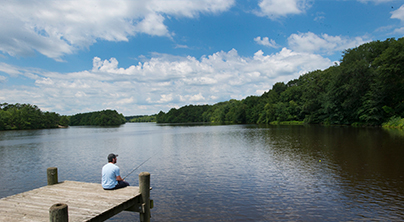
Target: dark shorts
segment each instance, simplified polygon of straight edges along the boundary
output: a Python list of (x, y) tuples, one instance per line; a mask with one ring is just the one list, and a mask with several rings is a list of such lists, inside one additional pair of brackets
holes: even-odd
[(117, 181), (118, 183), (114, 188), (110, 189), (105, 189), (104, 187), (104, 190), (113, 190), (121, 188), (128, 186), (129, 186), (129, 183), (125, 181)]

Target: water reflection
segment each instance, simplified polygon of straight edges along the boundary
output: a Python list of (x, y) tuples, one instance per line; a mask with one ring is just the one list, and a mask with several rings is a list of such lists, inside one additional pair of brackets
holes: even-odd
[(396, 137), (404, 137), (404, 129), (390, 128), (383, 128), (383, 130), (391, 135), (391, 136)]
[(400, 160), (404, 157), (402, 147), (403, 137), (392, 137), (386, 132), (379, 129), (363, 129), (340, 127), (296, 127), (284, 135), (282, 127), (279, 127), (275, 130), (268, 130), (266, 138), (271, 138), (269, 144), (271, 152), (286, 178), (294, 178), (293, 187), (302, 183), (308, 187), (301, 187), (315, 192), (309, 195), (314, 198), (317, 192), (328, 197), (317, 197), (324, 199), (329, 199), (328, 203), (332, 202), (342, 204), (337, 207), (345, 209), (343, 215), (355, 218), (368, 218), (384, 220), (396, 219), (402, 217), (401, 211), (394, 211), (392, 216), (391, 205), (396, 209), (403, 209), (403, 180), (402, 176), (403, 164)]

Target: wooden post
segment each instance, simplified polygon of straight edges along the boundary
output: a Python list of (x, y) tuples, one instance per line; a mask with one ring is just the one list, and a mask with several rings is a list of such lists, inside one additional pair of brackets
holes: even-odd
[(141, 195), (142, 201), (142, 209), (140, 213), (140, 221), (145, 222), (150, 222), (150, 216), (151, 218), (150, 209), (150, 173), (146, 172), (143, 172), (139, 174), (139, 191)]
[(51, 206), (49, 210), (49, 221), (52, 222), (68, 222), (68, 207), (67, 205), (62, 203), (58, 203)]
[(58, 183), (58, 175), (57, 168), (55, 167), (49, 167), (51, 168), (47, 168), (47, 177), (48, 185), (53, 185)]

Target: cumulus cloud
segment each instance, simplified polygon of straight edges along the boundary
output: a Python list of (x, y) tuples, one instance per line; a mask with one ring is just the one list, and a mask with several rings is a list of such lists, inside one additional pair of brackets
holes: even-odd
[(404, 27), (400, 27), (402, 28), (396, 28), (394, 31), (395, 34), (404, 34)]
[(394, 19), (398, 19), (402, 21), (403, 23), (404, 21), (404, 6), (403, 4), (400, 8), (390, 13), (392, 14), (391, 18)]
[(253, 56), (247, 57), (240, 56), (235, 49), (226, 52), (221, 51), (199, 58), (188, 56), (181, 57), (164, 54), (156, 54), (151, 58), (128, 67), (120, 67), (116, 58), (104, 59), (93, 57), (93, 69), (77, 72), (65, 73), (49, 72), (45, 70), (21, 68), (0, 62), (0, 70), (15, 78), (22, 76), (35, 80), (32, 86), (11, 86), (0, 89), (0, 95), (7, 95), (7, 102), (31, 103), (38, 105), (41, 109), (48, 110), (64, 114), (72, 114), (109, 108), (115, 109), (127, 115), (136, 114), (150, 114), (157, 113), (161, 110), (166, 111), (173, 107), (178, 107), (190, 104), (211, 104), (232, 99), (241, 99), (251, 95), (259, 95), (268, 90), (277, 82), (285, 82), (297, 78), (301, 75), (313, 70), (327, 68), (334, 63), (330, 60), (319, 55), (284, 48), (277, 53), (267, 55), (262, 51), (257, 51)]
[(394, 31), (395, 34), (404, 34), (404, 27), (402, 26), (404, 21), (404, 5), (402, 5), (399, 9), (392, 11), (391, 14), (392, 14), (390, 18), (393, 19), (399, 19), (401, 22), (401, 27), (395, 28)]
[(290, 15), (299, 14), (304, 13), (307, 9), (311, 7), (311, 2), (307, 0), (261, 0), (259, 4), (260, 10), (255, 12), (258, 16), (268, 17), (269, 18), (273, 20)]
[(288, 43), (290, 48), (296, 51), (300, 52), (317, 53), (326, 54), (330, 55), (336, 52), (340, 52), (346, 49), (355, 47), (367, 42), (372, 41), (365, 37), (355, 37), (353, 38), (341, 36), (331, 36), (327, 34), (321, 34), (321, 36), (315, 34), (311, 32), (306, 32), (308, 33), (304, 33), (292, 34), (288, 39)]
[(268, 40), (270, 39), (267, 37), (262, 38), (259, 36), (255, 38), (254, 37), (254, 41), (258, 44), (266, 46), (272, 48), (278, 48), (278, 46), (274, 40), (272, 39)]
[(167, 16), (192, 18), (197, 16), (201, 13), (219, 13), (227, 10), (234, 4), (234, 0), (175, 0), (171, 1), (157, 0), (144, 1), (140, 0), (117, 0), (113, 1), (99, 0), (79, 0), (63, 1), (44, 0), (34, 1), (5, 1), (0, 4), (0, 21), (0, 51), (11, 56), (29, 56), (38, 52), (57, 61), (62, 61), (62, 56), (90, 46), (98, 40), (117, 41), (128, 41), (128, 37), (143, 33), (154, 36), (163, 36), (170, 37), (172, 34), (164, 23)]

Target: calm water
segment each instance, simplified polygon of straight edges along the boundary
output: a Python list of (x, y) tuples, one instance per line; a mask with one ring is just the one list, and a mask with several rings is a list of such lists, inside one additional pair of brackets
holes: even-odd
[[(151, 172), (151, 194), (155, 207), (152, 211), (152, 221), (328, 221), (371, 220), (391, 221), (404, 220), (404, 137), (400, 132), (388, 131), (379, 128), (369, 129), (341, 127), (295, 126), (262, 127), (249, 125), (205, 126), (179, 126), (159, 125), (151, 123), (133, 123), (114, 128), (74, 127), (63, 129), (0, 132), (0, 198), (47, 185), (46, 168), (56, 166), (59, 170), (59, 180), (74, 180), (88, 182), (100, 182), (101, 168), (106, 162), (107, 155), (112, 152), (119, 154), (118, 163), (123, 177), (148, 158), (153, 157), (126, 179), (133, 185), (138, 185), (138, 174), (143, 171)], [(110, 221), (138, 221), (138, 213), (124, 212), (110, 219)]]

